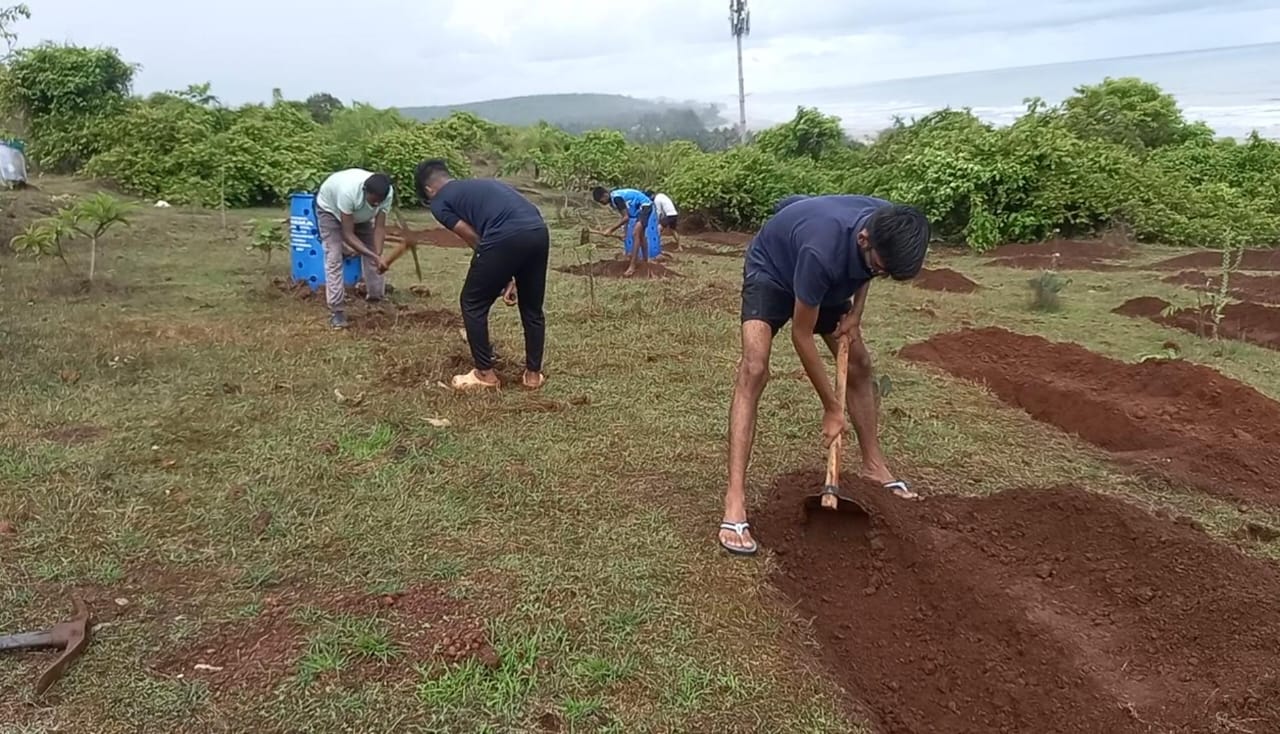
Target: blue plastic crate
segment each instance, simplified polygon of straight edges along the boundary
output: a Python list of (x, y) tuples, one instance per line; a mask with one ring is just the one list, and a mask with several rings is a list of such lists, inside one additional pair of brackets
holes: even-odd
[[(291, 195), (290, 213), (291, 276), (294, 281), (304, 282), (314, 291), (325, 285), (324, 247), (319, 235), (318, 221), (315, 211), (315, 195), (307, 193), (300, 193)], [(362, 261), (359, 256), (344, 258), (344, 285), (350, 287), (356, 285), (362, 277)]]

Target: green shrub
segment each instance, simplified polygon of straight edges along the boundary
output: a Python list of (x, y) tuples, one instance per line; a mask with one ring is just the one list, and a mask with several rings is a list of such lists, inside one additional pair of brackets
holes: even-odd
[(398, 127), (378, 135), (370, 141), (366, 149), (363, 167), (369, 170), (383, 172), (392, 178), (398, 204), (406, 206), (419, 204), (420, 200), (414, 188), (414, 173), (418, 164), (424, 159), (439, 158), (446, 160), (453, 174), (458, 177), (470, 176), (470, 164), (458, 148), (439, 136), (438, 131), (427, 125), (415, 124), (407, 127)]

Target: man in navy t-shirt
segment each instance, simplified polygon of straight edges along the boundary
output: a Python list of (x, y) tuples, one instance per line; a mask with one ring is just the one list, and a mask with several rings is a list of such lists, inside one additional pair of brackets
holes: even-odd
[[(519, 307), (525, 339), (526, 361), (522, 384), (534, 390), (545, 382), (542, 366), (545, 337), (544, 301), (549, 255), (549, 231), (538, 208), (510, 186), (494, 179), (453, 180), (445, 162), (437, 159), (420, 162), (414, 177), (418, 195), (429, 204), (434, 217), (471, 246), (474, 251), (459, 302), (475, 369), (452, 378), (456, 389), (498, 388), (487, 318), (494, 302), (513, 281), (519, 293)], [(405, 251), (407, 242), (383, 261), (383, 270)]]
[[(861, 339), (860, 323), (870, 281), (883, 275), (906, 281), (919, 273), (927, 250), (930, 226), (921, 211), (867, 196), (819, 196), (800, 199), (778, 209), (749, 245), (745, 258), (742, 297), (742, 350), (731, 405), (728, 485), (719, 543), (732, 554), (753, 555), (758, 549), (746, 523), (745, 484), (760, 397), (767, 382), (773, 338), (784, 325), (791, 321), (793, 344), (824, 408), (822, 435), (827, 446), (846, 430), (846, 408), (857, 433), (862, 459), (861, 475), (903, 498), (915, 498), (907, 485), (893, 476), (880, 449), (870, 355)], [(839, 339), (850, 339), (847, 406), (840, 406), (813, 337), (820, 335), (834, 354)]]

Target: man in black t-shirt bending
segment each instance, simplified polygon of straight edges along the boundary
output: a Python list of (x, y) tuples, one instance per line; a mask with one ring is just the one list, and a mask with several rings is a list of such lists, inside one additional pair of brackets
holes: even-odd
[[(545, 383), (542, 366), (545, 337), (544, 301), (549, 255), (549, 232), (538, 208), (509, 185), (493, 179), (454, 180), (444, 160), (432, 159), (418, 164), (414, 184), (421, 199), (429, 202), (434, 217), (473, 248), (473, 255), (459, 301), (475, 369), (453, 377), (452, 386), (459, 390), (498, 388), (487, 318), (493, 304), (513, 280), (520, 296), (518, 302), (525, 338), (526, 364), (522, 382), (525, 388), (538, 389)], [(384, 270), (406, 250), (407, 242), (382, 260)]]

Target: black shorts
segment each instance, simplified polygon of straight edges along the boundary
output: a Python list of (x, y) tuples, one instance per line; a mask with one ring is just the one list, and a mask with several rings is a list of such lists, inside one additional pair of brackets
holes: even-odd
[(635, 218), (641, 225), (643, 229), (647, 229), (649, 224), (650, 219), (653, 213), (653, 205), (645, 205), (640, 207)]
[[(742, 293), (741, 321), (765, 321), (770, 327), (774, 336), (794, 316), (795, 298), (793, 294), (775, 285), (766, 279), (748, 274), (744, 278)], [(844, 315), (850, 310), (851, 304), (848, 300), (836, 306), (820, 306), (814, 333), (823, 335), (833, 333)]]
[(677, 215), (661, 216), (659, 222), (662, 227), (667, 229), (674, 230), (678, 228), (678, 213)]

